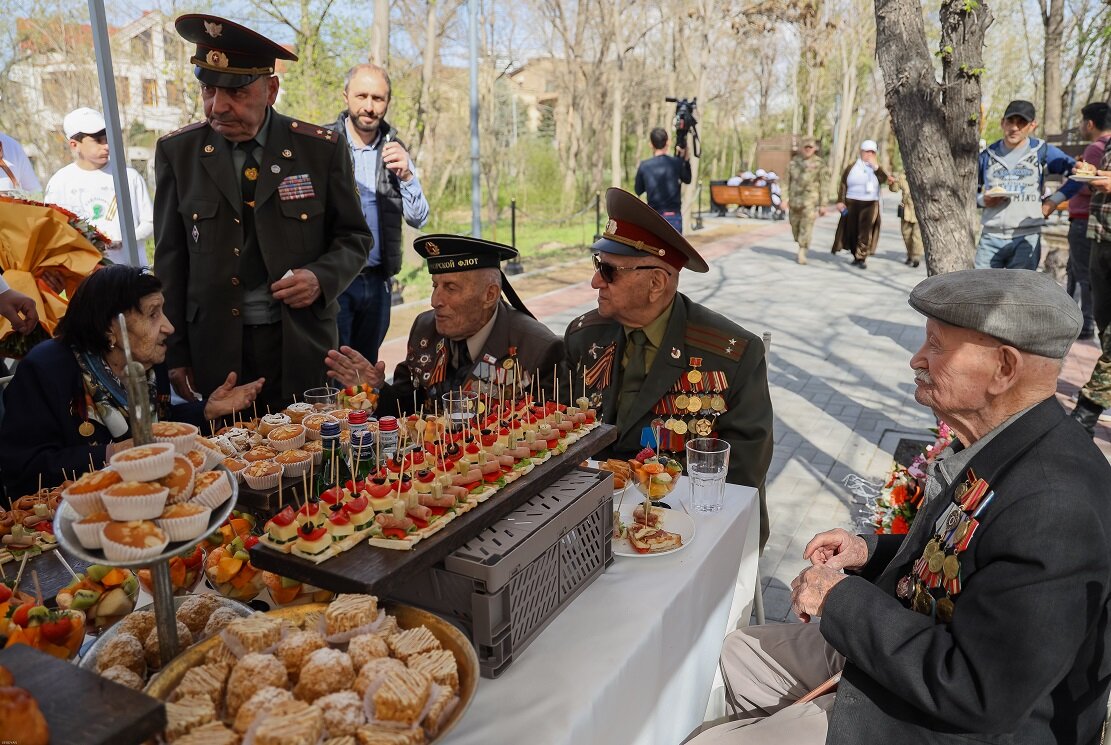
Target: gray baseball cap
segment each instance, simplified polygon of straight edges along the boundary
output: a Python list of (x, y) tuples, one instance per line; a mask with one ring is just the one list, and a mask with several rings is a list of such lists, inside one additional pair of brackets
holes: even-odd
[(993, 337), (1024, 352), (1055, 359), (1063, 359), (1080, 333), (1083, 319), (1076, 302), (1047, 274), (1023, 269), (972, 269), (936, 275), (919, 283), (910, 293), (909, 304), (923, 315), (954, 326), (971, 329)]

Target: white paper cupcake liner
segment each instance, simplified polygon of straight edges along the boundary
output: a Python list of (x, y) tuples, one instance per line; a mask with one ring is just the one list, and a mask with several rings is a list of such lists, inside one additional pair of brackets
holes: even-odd
[(170, 493), (167, 498), (167, 504), (176, 504), (190, 501), (193, 491), (195, 482), (196, 470), (191, 475), (188, 482), (183, 489), (179, 490), (176, 494)]
[(190, 450), (194, 449), (195, 439), (199, 434), (199, 428), (194, 425), (183, 423), (179, 423), (185, 426), (189, 427), (191, 431), (186, 434), (171, 437), (152, 435), (155, 442), (173, 444), (177, 453), (181, 455), (187, 454)]
[(205, 461), (200, 470), (205, 471), (211, 470), (222, 461), (225, 456), (218, 448), (201, 445), (197, 445), (192, 449), (205, 455)]
[(144, 547), (134, 547), (114, 542), (104, 536), (102, 530), (102, 548), (107, 560), (115, 562), (132, 562), (157, 556), (163, 552), (169, 543), (168, 539), (156, 546)]
[(272, 414), (263, 416), (260, 420), (257, 431), (264, 437), (268, 435), (272, 430), (280, 426), (293, 423), (292, 419), (287, 415), (283, 414), (275, 415)]
[(244, 473), (244, 479), (249, 487), (256, 490), (264, 490), (274, 488), (277, 486), (282, 476), (284, 469), (281, 464), (276, 463), (280, 470), (276, 473), (261, 477), (257, 477), (253, 476), (249, 473)]
[[(242, 483), (243, 479), (243, 473), (247, 466), (245, 465), (244, 467), (237, 470), (234, 470), (225, 466), (226, 469), (238, 483)], [(245, 461), (241, 461), (241, 462), (245, 463)]]
[(82, 523), (75, 521), (71, 524), (79, 543), (86, 549), (98, 549), (102, 547), (102, 532), (107, 522), (87, 523)]
[(176, 449), (172, 443), (154, 443), (140, 447), (153, 448), (163, 451), (150, 457), (139, 460), (124, 460), (120, 458), (130, 451), (123, 451), (112, 456), (111, 463), (113, 470), (117, 471), (124, 481), (151, 481), (164, 477), (172, 471)]
[(172, 518), (158, 518), (155, 522), (166, 534), (170, 542), (191, 540), (200, 536), (206, 531), (211, 513), (210, 509), (206, 508), (203, 512), (191, 516)]
[(106, 510), (113, 520), (120, 521), (149, 520), (159, 517), (164, 509), (167, 501), (169, 490), (164, 487), (154, 494), (138, 496), (115, 496), (105, 493), (102, 498)]
[(67, 491), (62, 492), (63, 499), (81, 516), (85, 517), (96, 512), (105, 510), (101, 496), (104, 490), (83, 494), (72, 494)]
[(315, 413), (316, 409), (311, 404), (303, 403), (295, 403), (288, 406), (282, 412), (290, 418), (293, 423), (301, 423), (305, 416)]
[(308, 451), (312, 456), (312, 466), (319, 466), (322, 462), (323, 453), (322, 449), (318, 450), (314, 450)]
[(231, 483), (225, 475), (211, 484), (201, 492), (194, 495), (191, 501), (207, 507), (210, 509), (216, 509), (230, 497), (232, 492)]
[(294, 477), (299, 477), (308, 471), (314, 460), (310, 457), (305, 459), (301, 462), (289, 464), (285, 463), (279, 463), (283, 468), (283, 477), (287, 478)]
[(300, 424), (301, 432), (295, 437), (283, 440), (274, 440), (268, 439), (270, 447), (279, 452), (300, 448), (305, 442), (306, 438), (306, 434), (304, 426)]

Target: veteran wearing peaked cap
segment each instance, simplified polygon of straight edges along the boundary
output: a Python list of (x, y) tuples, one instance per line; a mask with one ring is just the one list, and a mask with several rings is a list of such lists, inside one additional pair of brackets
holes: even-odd
[(718, 437), (731, 443), (728, 482), (761, 488), (761, 547), (768, 536), (767, 510), (762, 491), (772, 451), (772, 412), (762, 340), (731, 320), (695, 302), (677, 291), (681, 271), (708, 272), (708, 265), (690, 243), (651, 208), (626, 191), (610, 187), (606, 193), (607, 223), (603, 235), (593, 246), (595, 272), (590, 285), (598, 292), (598, 307), (571, 322), (565, 334), (569, 365), (578, 386), (582, 381), (605, 423), (617, 425), (620, 438), (607, 455), (629, 458), (647, 445), (685, 459), (685, 442), (696, 437)]
[(190, 14), (176, 19), (178, 33), (197, 47), (191, 59), (199, 84), (206, 119), (161, 138), (156, 146), (155, 271), (164, 282), (165, 310), (176, 330), (168, 343), (167, 361), (175, 390), (188, 400), (195, 392), (206, 395), (222, 382), (229, 367), (243, 379), (267, 379), (258, 404), (277, 408), (326, 380), (322, 358), (337, 342), (337, 299), (366, 261), (372, 239), (361, 213), (349, 157), (331, 130), (287, 117), (272, 109), (280, 85), (274, 71), (277, 59), (295, 61), (297, 55), (250, 29), (216, 15)]
[(330, 376), (344, 386), (367, 383), (379, 389), (378, 411), (387, 414), (431, 411), (443, 393), (461, 388), (496, 397), (532, 387), (534, 377), (549, 399), (553, 396), (556, 376), (565, 381), (563, 340), (534, 318), (512, 288), (501, 269), (502, 262), (518, 257), (518, 252), (510, 246), (471, 237), (441, 234), (422, 236), (414, 241), (414, 250), (424, 258), (433, 282), (432, 309), (419, 314), (411, 327), (405, 360), (396, 366), (391, 384), (384, 381), (385, 362), (373, 364), (348, 345), (329, 352), (326, 361)]

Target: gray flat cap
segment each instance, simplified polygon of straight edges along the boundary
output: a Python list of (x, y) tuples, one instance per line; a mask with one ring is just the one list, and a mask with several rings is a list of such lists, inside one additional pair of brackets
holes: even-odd
[(1055, 359), (1064, 358), (1081, 331), (1082, 315), (1075, 301), (1047, 274), (1022, 269), (972, 269), (936, 275), (919, 283), (911, 292), (908, 304), (926, 316), (951, 325), (974, 330), (991, 336), (1024, 352)]

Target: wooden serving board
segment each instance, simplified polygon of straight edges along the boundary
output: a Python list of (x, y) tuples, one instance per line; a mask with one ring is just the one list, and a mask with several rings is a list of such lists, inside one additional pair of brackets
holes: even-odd
[(49, 726), (51, 745), (139, 745), (166, 727), (166, 711), (162, 702), (24, 645), (15, 645), (0, 651), (0, 664), (11, 670), (17, 687), (25, 689), (34, 696)]
[(436, 534), (419, 542), (409, 551), (376, 548), (363, 543), (319, 564), (288, 554), (280, 553), (260, 544), (251, 549), (251, 561), (256, 567), (336, 592), (367, 593), (383, 596), (406, 579), (438, 563), (455, 550), (588, 459), (617, 440), (617, 429), (611, 425), (601, 425), (572, 444), (563, 455), (554, 456), (470, 511), (456, 517)]

